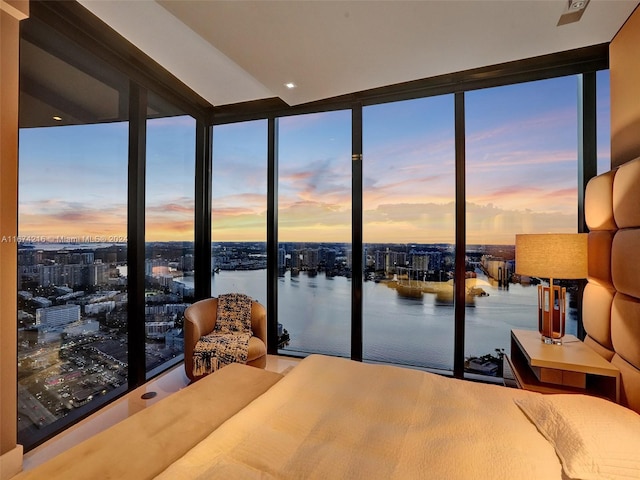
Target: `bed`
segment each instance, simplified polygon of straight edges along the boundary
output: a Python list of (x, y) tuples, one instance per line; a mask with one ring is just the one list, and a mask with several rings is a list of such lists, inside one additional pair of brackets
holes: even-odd
[(582, 395), (547, 395), (499, 386), (453, 379), (421, 371), (391, 366), (365, 364), (341, 358), (313, 355), (304, 359), (285, 376), (243, 365), (230, 365), (67, 451), (43, 465), (18, 476), (18, 480), (47, 479), (234, 479), (495, 479), (640, 478), (640, 416), (631, 410), (604, 399)]
[(367, 479), (640, 479), (640, 362), (640, 158), (590, 181), (585, 202), (589, 229), (589, 279), (584, 295), (585, 343), (620, 369), (620, 405), (597, 397), (578, 394), (547, 395), (495, 385), (470, 382), (399, 367), (365, 364), (346, 359), (319, 355), (309, 356), (284, 376), (242, 365), (230, 365), (71, 449), (39, 467), (19, 475), (18, 480), (99, 478), (136, 479)]
[[(559, 479), (563, 478), (563, 465), (555, 449), (566, 447), (561, 438), (556, 445), (539, 432), (548, 431), (551, 438), (556, 428), (582, 442), (580, 446), (570, 445), (563, 452), (566, 462), (565, 470), (572, 472), (572, 478), (601, 478), (582, 475), (592, 471), (613, 476), (626, 473), (625, 455), (629, 455), (629, 478), (640, 478), (640, 417), (632, 411), (598, 398), (576, 395), (549, 396), (493, 385), (468, 382), (398, 367), (365, 364), (335, 357), (309, 356), (280, 381), (165, 470), (157, 479), (255, 479), (259, 478), (298, 479), (473, 479)], [(607, 422), (574, 425), (567, 415), (577, 412), (593, 417), (599, 410)], [(601, 455), (607, 446), (624, 455), (620, 461)], [(545, 425), (548, 413), (555, 410), (558, 414), (554, 422)], [(621, 444), (621, 436), (635, 444)], [(610, 421), (618, 416), (619, 426)]]

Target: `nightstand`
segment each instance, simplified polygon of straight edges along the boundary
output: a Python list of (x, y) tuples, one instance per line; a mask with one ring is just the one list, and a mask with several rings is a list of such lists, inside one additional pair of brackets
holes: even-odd
[(505, 385), (543, 393), (584, 393), (607, 398), (619, 403), (620, 387), (620, 373), (618, 369), (599, 355), (573, 335), (564, 335), (562, 345), (551, 345), (543, 343), (537, 331), (521, 330), (511, 330), (511, 356), (505, 355), (504, 373)]

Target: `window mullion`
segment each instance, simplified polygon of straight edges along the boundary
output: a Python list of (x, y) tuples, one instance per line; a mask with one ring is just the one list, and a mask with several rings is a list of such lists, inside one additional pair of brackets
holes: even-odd
[(465, 276), (466, 236), (466, 212), (465, 203), (466, 199), (465, 154), (465, 119), (464, 92), (457, 92), (455, 96), (455, 148), (456, 192), (456, 223), (455, 266), (454, 287), (455, 291), (454, 312), (455, 319), (454, 336), (454, 376), (461, 379), (464, 375), (465, 313), (465, 297), (466, 293)]
[(362, 104), (357, 104), (352, 107), (352, 264), (351, 299), (352, 303), (351, 310), (351, 358), (362, 362), (363, 352), (363, 300), (362, 296), (363, 280), (363, 124)]
[(128, 358), (129, 374), (128, 381), (129, 389), (133, 389), (143, 384), (146, 380), (145, 353), (145, 306), (144, 302), (145, 286), (145, 190), (146, 168), (146, 126), (147, 90), (130, 81), (129, 124), (128, 201), (127, 239), (128, 285)]

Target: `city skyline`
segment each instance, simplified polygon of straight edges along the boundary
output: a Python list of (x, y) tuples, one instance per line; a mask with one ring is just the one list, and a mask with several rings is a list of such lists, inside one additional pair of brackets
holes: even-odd
[[(575, 96), (566, 92), (576, 88), (576, 76), (468, 92), (466, 96), (467, 206), (467, 242), (474, 243), (512, 244), (514, 232), (572, 231), (576, 229), (577, 169), (577, 113)], [(454, 211), (453, 96), (443, 96), (364, 107), (364, 229), (366, 242), (451, 243), (454, 237), (452, 217)], [(20, 133), (20, 185), (19, 232), (21, 237), (126, 237), (127, 167), (127, 123), (23, 129)], [(279, 241), (351, 241), (351, 150), (350, 111), (342, 111), (280, 118)], [(263, 241), (266, 236), (266, 120), (214, 127), (213, 156), (213, 239), (220, 241)], [(146, 241), (193, 240), (194, 194), (195, 121), (189, 117), (175, 117), (148, 121)], [(599, 162), (605, 166), (609, 160), (607, 116), (599, 114)], [(598, 111), (608, 112), (608, 75), (598, 75)]]

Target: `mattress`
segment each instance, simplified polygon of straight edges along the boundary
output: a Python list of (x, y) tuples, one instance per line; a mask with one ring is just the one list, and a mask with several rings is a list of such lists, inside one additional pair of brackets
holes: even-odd
[(529, 398), (540, 394), (498, 386), (464, 381), (399, 367), (365, 364), (339, 358), (314, 355), (305, 359), (280, 381), (225, 423), (162, 473), (157, 479), (239, 479), (268, 478), (291, 479), (377, 478), (392, 479), (432, 478), (445, 479), (543, 479), (563, 478), (562, 466), (554, 447), (538, 430), (514, 400)]

